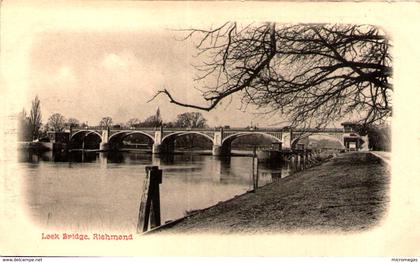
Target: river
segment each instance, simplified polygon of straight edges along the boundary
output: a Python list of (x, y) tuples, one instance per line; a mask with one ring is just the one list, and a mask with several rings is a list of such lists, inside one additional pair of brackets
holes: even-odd
[[(146, 165), (158, 165), (163, 171), (163, 181), (161, 185), (161, 207), (162, 223), (185, 216), (188, 211), (205, 208), (244, 193), (252, 188), (252, 157), (236, 156), (225, 158), (220, 158), (209, 155), (191, 154), (180, 154), (157, 157), (151, 154), (127, 152), (111, 153), (85, 152), (76, 152), (53, 155), (51, 151), (40, 155), (22, 151), (19, 157), (18, 171), (23, 177), (22, 187), (27, 216), (37, 225), (48, 230), (71, 230), (75, 232), (89, 232), (93, 231), (120, 232), (132, 233), (136, 230), (139, 206), (141, 196)], [(259, 163), (259, 186), (284, 177), (291, 173), (289, 168), (280, 164), (271, 164)]]

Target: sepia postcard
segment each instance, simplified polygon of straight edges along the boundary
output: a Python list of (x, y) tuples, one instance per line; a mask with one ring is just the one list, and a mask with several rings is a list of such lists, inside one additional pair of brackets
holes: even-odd
[(419, 2), (277, 2), (229, 1), (225, 2), (141, 1), (2, 1), (1, 6), (1, 33), (0, 232), (0, 255), (5, 256), (297, 256), (419, 257), (420, 237), (419, 164), (420, 126), (419, 86), (420, 66)]

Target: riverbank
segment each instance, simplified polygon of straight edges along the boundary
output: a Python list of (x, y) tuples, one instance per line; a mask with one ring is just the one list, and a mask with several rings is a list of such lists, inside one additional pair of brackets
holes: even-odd
[(190, 233), (246, 233), (309, 232), (325, 232), (338, 231), (342, 232), (366, 230), (378, 224), (385, 214), (389, 201), (389, 186), (390, 176), (389, 167), (377, 157), (368, 152), (343, 153), (321, 165), (299, 172), (261, 188), (255, 193), (248, 193), (204, 210), (196, 212), (182, 220), (149, 232), (153, 234)]

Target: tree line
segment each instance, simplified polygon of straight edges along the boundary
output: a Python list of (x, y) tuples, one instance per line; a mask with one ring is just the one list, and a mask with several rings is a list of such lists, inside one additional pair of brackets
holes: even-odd
[[(30, 113), (29, 116), (24, 108), (18, 115), (18, 137), (19, 141), (30, 141), (46, 137), (49, 131), (62, 132), (71, 128), (84, 128), (88, 126), (87, 122), (82, 122), (75, 118), (67, 118), (63, 115), (59, 113), (54, 113), (49, 116), (47, 123), (42, 124), (41, 104), (37, 95), (32, 102)], [(187, 112), (178, 114), (175, 120), (166, 122), (162, 119), (159, 107), (155, 114), (150, 116), (143, 120), (143, 121), (137, 118), (132, 118), (125, 122), (114, 123), (113, 119), (108, 116), (103, 117), (98, 123), (98, 125), (105, 128), (107, 127), (128, 128), (151, 127), (161, 127), (159, 126), (178, 128), (201, 128), (208, 127), (207, 121), (200, 112)]]

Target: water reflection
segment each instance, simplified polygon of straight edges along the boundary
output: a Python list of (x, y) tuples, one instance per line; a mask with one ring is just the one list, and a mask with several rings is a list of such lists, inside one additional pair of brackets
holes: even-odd
[[(29, 215), (34, 221), (44, 227), (77, 230), (96, 230), (100, 229), (133, 232), (137, 223), (138, 210), (145, 172), (143, 168), (147, 165), (158, 165), (163, 171), (163, 182), (161, 186), (161, 197), (162, 221), (171, 220), (184, 216), (187, 211), (204, 208), (243, 193), (252, 188), (252, 157), (238, 157), (238, 156), (222, 158), (209, 155), (187, 154), (179, 154), (159, 156), (144, 153), (124, 152), (103, 153), (84, 151), (49, 153), (38, 154), (31, 152), (21, 152), (19, 160), (21, 163), (20, 168), (24, 177), (24, 188)], [(284, 164), (277, 162), (258, 163), (259, 181), (260, 186), (285, 177), (291, 174), (292, 163)]]

